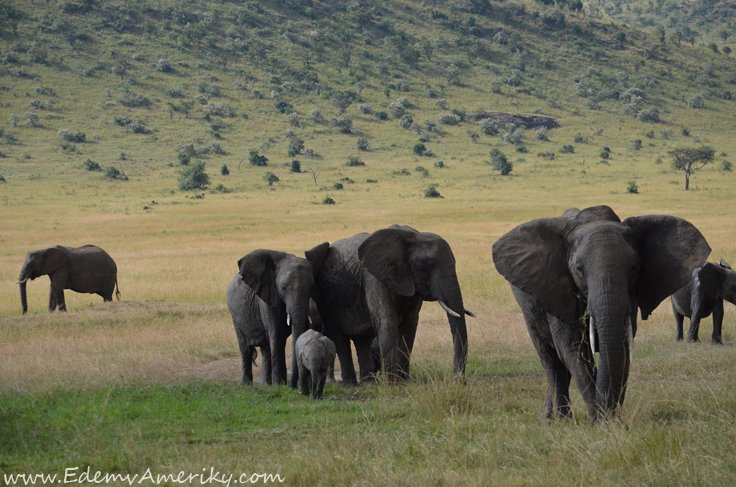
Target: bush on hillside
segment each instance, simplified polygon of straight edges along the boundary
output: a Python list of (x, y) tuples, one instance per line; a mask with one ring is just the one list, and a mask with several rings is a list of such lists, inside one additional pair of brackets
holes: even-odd
[(198, 189), (205, 189), (210, 182), (209, 177), (205, 170), (205, 163), (202, 161), (197, 161), (186, 167), (179, 172), (179, 190), (188, 191)]

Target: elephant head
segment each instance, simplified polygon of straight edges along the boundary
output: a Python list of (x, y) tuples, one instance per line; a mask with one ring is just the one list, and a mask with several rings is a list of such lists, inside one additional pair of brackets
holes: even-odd
[(49, 248), (27, 252), (17, 284), (20, 284), (20, 295), (23, 313), (27, 313), (27, 305), (26, 284), (28, 279), (33, 280), (41, 276), (50, 274), (64, 266), (69, 262), (69, 254), (60, 246), (55, 246)]
[[(305, 252), (306, 259), (275, 250), (255, 250), (238, 261), (239, 273), (244, 282), (254, 291), (259, 298), (272, 307), (283, 306), (287, 315), (287, 322), (292, 328), (292, 343), (295, 344), (300, 335), (309, 328), (310, 298), (314, 297), (316, 276), (329, 248), (329, 243), (325, 242)], [(291, 385), (295, 388), (298, 377), (296, 365), (296, 353), (293, 357)]]
[(628, 218), (622, 222), (609, 207), (602, 206), (583, 210), (572, 218), (550, 218), (534, 220), (520, 225), (499, 239), (493, 246), (493, 259), (498, 271), (514, 285), (535, 298), (545, 311), (571, 326), (585, 326), (585, 315), (590, 317), (590, 334), (592, 350), (601, 352), (596, 378), (596, 420), (609, 415), (617, 416), (624, 398), (629, 365), (632, 357), (637, 307), (641, 312), (642, 319), (646, 319), (662, 300), (687, 283), (694, 268), (701, 265), (710, 253), (710, 248), (701, 233), (690, 222), (671, 216), (653, 215)]
[(721, 260), (720, 264), (706, 263), (697, 273), (697, 278), (703, 290), (702, 295), (716, 298), (720, 297), (736, 305), (736, 272), (734, 272), (726, 261)]
[(391, 225), (391, 227), (374, 232), (360, 245), (358, 252), (361, 264), (391, 292), (401, 296), (411, 297), (417, 295), (426, 301), (437, 301), (447, 313), (454, 344), (454, 369), (456, 374), (464, 374), (467, 355), (467, 335), (465, 315), (476, 316), (464, 308), (462, 295), (456, 272), (456, 262), (449, 244), (437, 234), (420, 232), (408, 226)]

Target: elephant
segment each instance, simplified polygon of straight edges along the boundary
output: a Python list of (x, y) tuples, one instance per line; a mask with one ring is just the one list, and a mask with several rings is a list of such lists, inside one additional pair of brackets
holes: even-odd
[[(571, 417), (569, 394), (570, 379), (574, 378), (593, 424), (608, 419), (620, 420), (633, 352), (637, 307), (641, 312), (641, 319), (645, 321), (661, 301), (687, 283), (694, 268), (703, 265), (711, 250), (701, 232), (689, 222), (673, 216), (657, 215), (630, 217), (623, 221), (607, 205), (566, 213), (563, 217), (538, 219), (521, 224), (495, 242), (492, 249), (495, 268), (510, 282), (512, 291), (522, 311), (529, 333), (546, 373), (548, 384), (542, 415), (545, 419)], [(597, 368), (594, 361), (594, 352), (600, 352)]]
[(713, 321), (712, 344), (722, 344), (722, 325), (724, 314), (724, 299), (736, 305), (736, 274), (725, 261), (721, 260), (719, 265), (712, 263), (708, 263), (693, 270), (691, 280), (682, 288), (672, 295), (671, 300), (677, 328), (677, 341), (683, 340), (683, 322), (686, 315), (690, 320), (690, 325), (687, 342), (700, 342), (698, 335), (700, 320), (713, 314)]
[(311, 399), (321, 399), (328, 372), (333, 367), (336, 355), (336, 348), (334, 342), (315, 330), (307, 330), (295, 341), (295, 350), (299, 373), (299, 381), (302, 395), (311, 395)]
[(50, 282), (49, 312), (53, 312), (58, 306), (59, 311), (66, 311), (64, 290), (68, 289), (80, 293), (99, 294), (105, 302), (112, 301), (114, 291), (119, 301), (120, 295), (117, 279), (117, 268), (116, 264), (109, 254), (99, 247), (92, 245), (86, 245), (78, 248), (68, 247), (57, 245), (49, 248), (31, 251), (27, 253), (17, 282), (20, 286), (20, 294), (22, 309), (22, 314), (26, 314), (28, 309), (27, 303), (26, 284), (29, 279), (33, 280), (44, 275), (49, 275)]
[(455, 267), (455, 259), (448, 243), (436, 234), (420, 232), (408, 226), (393, 225), (370, 234), (363, 233), (332, 243), (317, 276), (317, 304), (323, 323), (325, 334), (335, 342), (340, 361), (343, 384), (356, 384), (357, 380), (350, 347), (350, 339), (354, 342), (358, 358), (361, 382), (371, 380), (375, 372), (371, 355), (371, 345), (376, 336), (379, 340), (384, 372), (390, 381), (409, 377), (410, 357), (418, 324), (419, 312), (424, 301), (438, 301), (447, 312), (454, 345), (454, 371), (459, 376), (464, 377), (467, 352), (467, 335), (465, 314), (474, 315), (465, 309)]
[[(330, 245), (326, 242), (305, 252), (305, 258), (273, 250), (261, 249), (252, 251), (237, 262), (239, 270), (228, 287), (226, 295), (227, 304), (232, 317), (242, 358), (241, 383), (253, 383), (252, 366), (255, 356), (255, 347), (261, 347), (262, 361), (262, 381), (267, 384), (286, 382), (287, 372), (285, 357), (286, 339), (293, 334), (293, 346), (302, 333), (308, 329), (309, 303), (315, 291), (315, 276)], [(291, 387), (296, 389), (298, 378), (295, 348), (292, 355)]]

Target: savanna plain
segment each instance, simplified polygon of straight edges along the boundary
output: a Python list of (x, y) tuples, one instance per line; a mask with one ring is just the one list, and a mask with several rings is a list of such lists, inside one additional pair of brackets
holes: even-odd
[[(662, 121), (650, 125), (621, 112), (620, 103), (604, 100), (592, 107), (574, 95), (572, 77), (592, 64), (630, 69), (655, 37), (626, 27), (631, 45), (603, 60), (553, 44), (526, 45), (534, 59), (560, 49), (559, 72), (534, 78), (539, 97), (509, 87), (491, 90), (483, 58), (465, 62), (447, 46), (434, 53), (437, 63), (456, 60), (464, 78), (458, 85), (427, 68), (422, 72), (393, 60), (415, 87), (386, 95), (391, 77), (374, 72), (363, 77), (360, 98), (377, 110), (401, 95), (409, 99), (414, 120), (436, 119), (441, 112), (422, 79), (454, 108), (552, 116), (561, 124), (539, 139), (533, 129), (524, 130), (524, 143), (511, 145), (482, 133), (472, 117), (426, 135), (348, 108), (354, 133), (342, 134), (325, 122), (312, 122), (305, 116), (318, 105), (329, 119), (338, 111), (326, 98), (310, 93), (287, 95), (302, 119), (296, 124), (274, 109), (274, 102), (227, 88), (221, 97), (238, 112), (216, 131), (222, 154), (199, 154), (211, 178), (206, 190), (178, 190), (180, 144), (212, 142), (203, 108), (187, 117), (154, 99), (152, 107), (128, 109), (114, 99), (131, 91), (162, 97), (163, 86), (180, 86), (193, 97), (195, 80), (240, 81), (267, 94), (281, 65), (230, 59), (229, 64), (195, 64), (208, 54), (203, 46), (101, 28), (98, 46), (60, 44), (67, 61), (31, 64), (23, 77), (3, 66), (0, 122), (26, 110), (36, 87), (53, 87), (53, 109), (39, 111), (40, 125), (5, 127), (12, 135), (0, 164), (0, 350), (0, 474), (63, 473), (66, 468), (128, 474), (217, 471), (280, 474), (288, 485), (736, 485), (736, 308), (726, 303), (722, 346), (710, 346), (711, 318), (702, 321), (699, 344), (677, 343), (669, 299), (639, 325), (622, 421), (591, 426), (578, 391), (571, 386), (574, 420), (540, 421), (546, 377), (508, 284), (493, 267), (491, 246), (499, 237), (526, 220), (560, 215), (568, 208), (607, 204), (621, 217), (663, 213), (684, 218), (696, 225), (713, 249), (709, 261), (736, 261), (736, 176), (728, 168), (735, 153), (733, 102), (713, 99), (697, 110), (682, 101), (692, 93), (682, 70), (661, 81), (652, 103), (662, 108)], [(412, 358), (412, 379), (402, 385), (326, 386), (324, 400), (315, 402), (287, 386), (239, 385), (240, 354), (224, 294), (242, 256), (260, 247), (300, 254), (318, 244), (380, 229), (395, 223), (442, 235), (452, 247), (466, 307), (478, 316), (467, 320), (469, 349), (466, 384), (457, 383), (452, 373), (452, 342), (446, 315), (437, 303), (424, 303)], [(116, 260), (121, 300), (106, 304), (97, 296), (65, 292), (68, 312), (48, 314), (48, 277), (28, 282), (29, 314), (22, 316), (17, 280), (26, 251), (57, 245), (98, 244)], [(733, 60), (702, 47), (669, 45), (666, 54), (640, 65), (652, 77), (672, 64), (700, 73), (710, 62), (722, 78), (734, 70)], [(703, 145), (714, 147), (717, 160), (694, 173), (686, 192), (683, 172), (671, 167), (670, 149)], [(328, 49), (313, 60), (322, 82), (346, 91), (354, 82)], [(147, 65), (131, 60), (126, 68), (138, 78), (131, 82), (113, 71), (82, 76), (75, 66), (101, 58), (110, 66), (145, 51)], [(392, 19), (412, 37), (427, 34), (406, 18), (423, 14), (416, 2), (397, 2)], [(287, 130), (294, 130), (316, 157), (287, 153)], [(514, 165), (508, 176), (493, 170), (488, 153), (497, 147)], [(84, 166), (87, 160), (122, 169), (128, 180), (111, 179)], [(138, 135), (112, 121), (114, 116), (141, 119), (149, 132)], [(86, 131), (88, 140), (69, 145), (56, 134), (63, 128)], [(24, 26), (42, 17), (43, 2), (28, 2)], [(250, 165), (247, 154), (255, 148), (268, 157), (268, 168)], [(286, 7), (266, 6), (266, 13), (300, 22)], [(166, 55), (175, 69), (168, 74), (149, 67)], [(586, 16), (565, 10), (569, 24), (588, 26)], [(411, 150), (421, 134), (434, 157)], [(477, 24), (492, 30), (499, 21), (478, 16)], [(285, 53), (287, 41), (259, 34)], [(365, 166), (345, 166), (349, 156), (360, 157)], [(355, 149), (360, 136), (371, 142), (367, 151)], [(301, 160), (302, 173), (288, 170), (293, 159)], [(430, 183), (443, 197), (424, 197)], [(504, 28), (523, 30), (529, 19)], [(576, 139), (574, 152), (559, 153)], [(280, 180), (264, 180), (267, 169)], [(602, 145), (611, 155), (601, 161)]]

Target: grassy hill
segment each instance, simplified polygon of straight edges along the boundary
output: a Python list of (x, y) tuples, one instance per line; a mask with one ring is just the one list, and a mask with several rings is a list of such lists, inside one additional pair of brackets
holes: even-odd
[[(490, 245), (511, 228), (529, 219), (560, 215), (566, 208), (608, 204), (622, 217), (662, 212), (686, 218), (701, 230), (713, 249), (712, 260), (736, 261), (733, 211), (736, 188), (733, 135), (736, 74), (733, 58), (696, 43), (660, 43), (658, 35), (583, 11), (524, 1), (207, 2), (155, 0), (60, 3), (28, 0), (0, 4), (0, 152), (0, 356), (0, 470), (4, 473), (59, 471), (75, 465), (122, 473), (198, 471), (215, 464), (222, 472), (282, 472), (292, 485), (512, 484), (558, 485), (563, 483), (728, 485), (736, 479), (733, 457), (736, 393), (733, 306), (727, 305), (722, 347), (674, 343), (674, 323), (666, 302), (639, 329), (622, 424), (589, 429), (580, 395), (572, 390), (575, 422), (539, 423), (546, 379), (506, 281), (494, 270)], [(479, 317), (469, 322), (468, 386), (460, 386), (451, 379), (451, 340), (444, 312), (432, 302), (423, 307), (412, 362), (415, 381), (405, 386), (328, 387), (325, 401), (316, 404), (285, 387), (237, 386), (240, 356), (223, 295), (241, 257), (257, 247), (295, 252), (394, 223), (440, 234), (452, 245), (466, 306)], [(58, 244), (76, 246), (99, 244), (116, 260), (123, 301), (103, 304), (99, 297), (66, 292), (68, 314), (47, 314), (48, 278), (28, 282), (29, 315), (22, 316), (16, 280), (26, 251)], [(684, 191), (684, 173), (671, 168), (671, 149), (707, 145), (715, 149), (715, 161), (692, 175), (690, 190)], [(181, 172), (203, 166), (210, 183), (191, 190), (179, 190)], [(493, 168), (501, 153), (513, 167), (509, 175)], [(513, 115), (528, 117), (530, 127), (506, 125)], [(443, 197), (425, 198), (431, 187)]]

